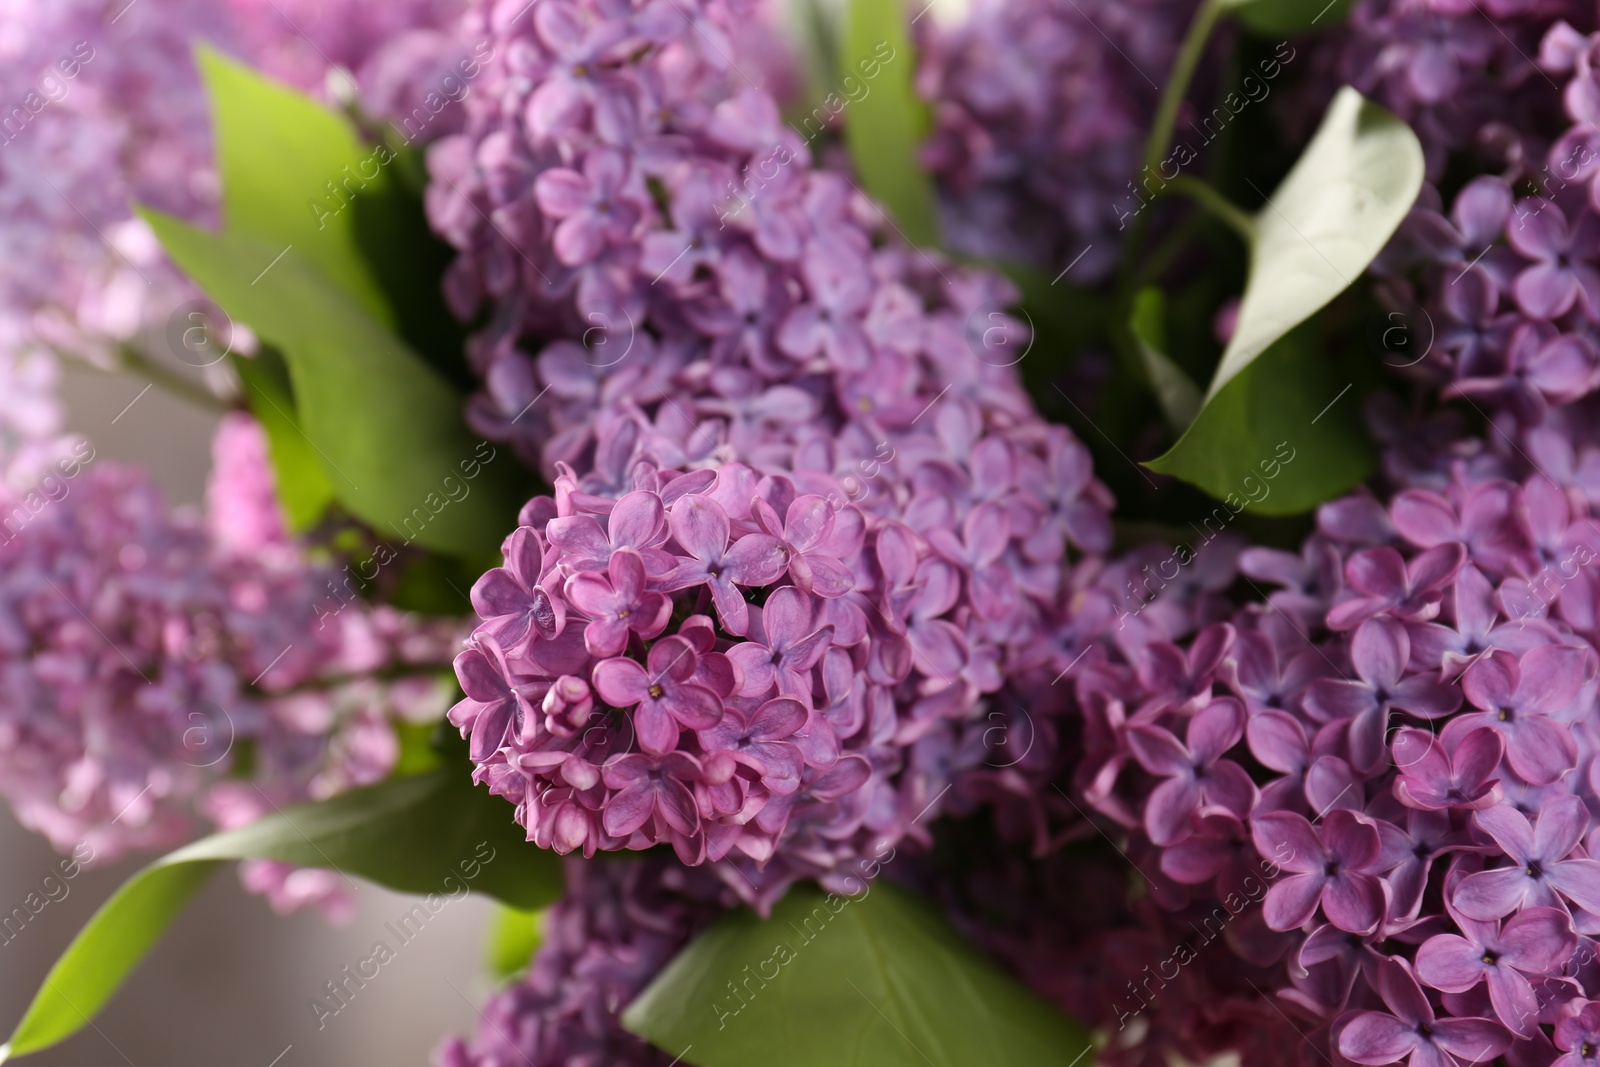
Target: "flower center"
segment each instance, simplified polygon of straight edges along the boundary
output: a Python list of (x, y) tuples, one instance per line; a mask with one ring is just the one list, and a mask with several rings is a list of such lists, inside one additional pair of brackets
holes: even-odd
[(1514, 717), (1514, 710), (1509, 707), (1503, 707), (1498, 710), (1497, 717), (1499, 722), (1510, 722)]
[(1339, 870), (1339, 865), (1337, 861), (1333, 860), (1329, 860), (1325, 865), (1324, 870), (1325, 875), (1329, 877), (1335, 876)]
[(1542, 870), (1537, 861), (1529, 861), (1526, 866), (1525, 871), (1526, 875), (1531, 878), (1537, 879), (1542, 877)]
[(1498, 954), (1493, 951), (1485, 951), (1481, 958), (1482, 963), (1492, 966), (1496, 964), (1498, 960)]
[(654, 684), (649, 687), (648, 692), (649, 696), (654, 699), (660, 699), (664, 693), (664, 688), (658, 684)]

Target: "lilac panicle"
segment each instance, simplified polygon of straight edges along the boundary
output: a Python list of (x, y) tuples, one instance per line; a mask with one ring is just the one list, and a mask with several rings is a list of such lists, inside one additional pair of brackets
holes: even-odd
[(711, 862), (738, 893), (765, 905), (797, 877), (837, 878), (845, 862), (876, 843), (926, 837), (928, 821), (984, 801), (1015, 806), (1020, 821), (1043, 824), (1030, 776), (1051, 762), (1054, 742), (1017, 740), (1018, 765), (994, 756), (995, 738), (1061, 700), (1049, 685), (1081, 650), (1068, 628), (1074, 564), (1109, 547), (1108, 496), (1079, 441), (1040, 420), (1018, 383), (1015, 354), (984, 343), (1014, 297), (1002, 280), (903, 245), (846, 172), (817, 167), (802, 132), (783, 123), (776, 98), (745, 77), (716, 43), (757, 10), (721, 1), (623, 11), (587, 0), (557, 0), (512, 23), (503, 5), (476, 8), (471, 23), (496, 43), (464, 131), (432, 149), (429, 207), (434, 226), (461, 250), (446, 284), (457, 312), (491, 311), (470, 352), (485, 387), (469, 404), (469, 421), (549, 473), (556, 493), (529, 503), (498, 567), (473, 590), (481, 624), (457, 666), (467, 697), (451, 714), (471, 740), (479, 778), (514, 802), (532, 840), (563, 852), (673, 845), (685, 863)]

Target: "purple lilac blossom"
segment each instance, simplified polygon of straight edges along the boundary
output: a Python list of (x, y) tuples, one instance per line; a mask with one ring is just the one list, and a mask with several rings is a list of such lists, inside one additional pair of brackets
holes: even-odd
[[(109, 366), (119, 344), (164, 350), (166, 316), (198, 293), (165, 258), (149, 228), (131, 213), (136, 201), (202, 223), (214, 221), (219, 193), (205, 104), (191, 50), (202, 40), (303, 90), (360, 99), (375, 117), (404, 121), (469, 48), (453, 36), (461, 0), (341, 0), (331, 3), (187, 0), (147, 0), (123, 7), (92, 0), (28, 0), (9, 6), (0, 36), (0, 211), (6, 221), (0, 253), (0, 380), (43, 381), (37, 366), (63, 353)], [(423, 143), (447, 132), (459, 116), (454, 105), (415, 135)], [(8, 395), (0, 419), (0, 442), (8, 434), (13, 408)], [(332, 75), (330, 62), (355, 70), (355, 78)]]
[[(471, 740), (480, 779), (513, 801), (532, 840), (565, 852), (672, 844), (686, 863), (708, 862), (746, 899), (767, 904), (797, 877), (833, 878), (843, 862), (874, 842), (927, 837), (927, 822), (982, 801), (1016, 809), (1006, 817), (1041, 823), (1032, 769), (1049, 761), (1050, 684), (1081, 650), (1064, 628), (1076, 560), (1109, 546), (1108, 496), (1076, 439), (1039, 421), (1010, 366), (970, 340), (968, 319), (1010, 291), (1001, 280), (902, 245), (846, 173), (820, 170), (770, 94), (744, 79), (715, 42), (746, 10), (719, 2), (637, 11), (559, 0), (516, 20), (504, 4), (473, 15), (497, 45), (464, 133), (433, 148), (429, 204), (434, 226), (462, 251), (446, 283), (458, 313), (492, 309), (470, 352), (486, 388), (471, 401), (468, 420), (552, 475), (556, 496), (531, 501), (505, 547), (506, 565), (486, 575), (473, 594), (483, 624), (457, 668), (468, 698), (451, 715)], [(1018, 733), (1016, 766), (989, 751), (1010, 724)], [(1020, 739), (1030, 714), (1040, 724), (1038, 753)], [(770, 179), (745, 171), (766, 159), (782, 160)]]
[[(0, 672), (6, 680), (0, 707), (0, 788), (22, 821), (64, 851), (86, 842), (98, 863), (129, 850), (168, 847), (192, 835), (204, 819), (225, 827), (237, 826), (281, 805), (376, 781), (386, 775), (398, 756), (393, 718), (438, 716), (445, 709), (437, 672), (448, 660), (455, 636), (448, 629), (381, 606), (319, 613), (334, 598), (331, 569), (313, 564), (288, 540), (264, 542), (262, 506), (275, 507), (261, 443), (241, 445), (258, 427), (232, 419), (218, 436), (216, 486), (255, 488), (212, 512), (209, 525), (188, 510), (172, 511), (140, 473), (79, 452), (32, 492), (0, 492)], [(297, 899), (342, 906), (303, 877), (292, 880)], [(245, 747), (251, 750), (252, 773), (244, 779), (228, 777)], [(401, 676), (387, 681), (369, 677), (385, 667)]]
[(471, 1041), (453, 1037), (435, 1052), (435, 1067), (497, 1067), (514, 1063), (534, 1067), (592, 1064), (610, 1067), (669, 1067), (673, 1058), (623, 1030), (617, 1017), (689, 939), (735, 902), (730, 892), (706, 872), (683, 867), (660, 855), (629, 859), (567, 860), (567, 894), (545, 914), (543, 939), (527, 974), (493, 997), (482, 1011), (483, 1025)]
[(1028, 263), (1054, 273), (1072, 262), (1072, 276), (1081, 286), (1104, 278), (1115, 263), (1121, 238), (1161, 180), (1141, 175), (1143, 145), (1156, 108), (1159, 80), (1172, 66), (1181, 39), (1197, 6), (1190, 0), (1143, 0), (1137, 3), (1064, 0), (980, 0), (949, 23), (934, 15), (920, 22), (917, 86), (933, 113), (933, 130), (922, 156), (940, 186), (942, 227), (948, 245), (972, 256)]

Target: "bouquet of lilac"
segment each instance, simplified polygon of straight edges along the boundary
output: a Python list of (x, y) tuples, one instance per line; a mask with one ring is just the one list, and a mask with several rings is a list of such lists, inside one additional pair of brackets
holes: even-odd
[[(19, 264), (0, 275), (0, 795), (78, 867), (160, 849), (76, 937), (19, 1016), (0, 1061), (45, 1050), (83, 1030), (205, 878), (226, 862), (275, 908), (349, 917), (355, 876), (424, 899), (473, 890), (499, 903), (482, 1028), (435, 1050), (440, 1067), (1208, 1064), (1600, 1064), (1600, 444), (1600, 16), (1568, 0), (1082, 0), (979, 0), (958, 10), (880, 0), (439, 0), (405, 3), (21, 5), (0, 44), (8, 63), (0, 184)], [(58, 388), (66, 362), (137, 374), (219, 414), (204, 508), (171, 508), (144, 473), (69, 432)], [(305, 1005), (322, 1026), (375, 956)]]

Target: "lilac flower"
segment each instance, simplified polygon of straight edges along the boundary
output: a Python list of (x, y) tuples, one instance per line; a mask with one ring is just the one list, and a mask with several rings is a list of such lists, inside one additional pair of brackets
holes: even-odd
[(1367, 619), (1384, 613), (1406, 622), (1427, 621), (1437, 615), (1443, 587), (1451, 580), (1466, 558), (1465, 550), (1458, 543), (1433, 547), (1408, 563), (1393, 548), (1375, 548), (1352, 556), (1346, 565), (1346, 580), (1353, 596), (1335, 605), (1328, 613), (1328, 626), (1336, 630), (1351, 629)]
[(1254, 817), (1251, 825), (1257, 849), (1291, 874), (1274, 884), (1267, 894), (1264, 906), (1267, 925), (1276, 930), (1290, 930), (1304, 926), (1320, 907), (1331, 924), (1350, 933), (1365, 934), (1374, 931), (1383, 918), (1387, 902), (1383, 884), (1375, 875), (1375, 865), (1380, 855), (1380, 838), (1375, 828), (1346, 809), (1334, 809), (1324, 819), (1321, 835), (1303, 816), (1290, 812), (1274, 812)]
[(713, 727), (723, 718), (721, 694), (691, 681), (700, 665), (695, 647), (683, 637), (670, 636), (652, 645), (647, 659), (648, 669), (631, 659), (617, 657), (604, 660), (594, 668), (593, 685), (602, 698), (618, 708), (637, 708), (634, 717), (641, 744), (647, 752), (658, 755), (669, 752), (677, 745), (679, 727), (700, 731)]
[(1416, 973), (1430, 987), (1453, 993), (1463, 993), (1485, 981), (1497, 1016), (1513, 1032), (1524, 1039), (1533, 1036), (1539, 1017), (1539, 1003), (1529, 979), (1552, 974), (1570, 958), (1578, 943), (1569, 914), (1556, 908), (1527, 908), (1504, 923), (1476, 921), (1461, 915), (1455, 919), (1463, 934), (1438, 934), (1423, 942), (1416, 955)]
[(834, 627), (826, 625), (813, 627), (811, 603), (796, 586), (775, 590), (761, 611), (760, 619), (762, 636), (733, 646), (727, 655), (742, 671), (744, 682), (740, 694), (749, 697), (763, 697), (776, 688), (779, 694), (809, 702), (812, 696), (811, 671), (831, 645)]
[(1566, 1053), (1553, 1062), (1552, 1067), (1591, 1067), (1600, 1060), (1600, 1009), (1595, 1002), (1579, 999), (1572, 1004), (1572, 1011), (1557, 1021), (1554, 1031), (1555, 1046)]
[(554, 233), (554, 248), (561, 262), (569, 266), (581, 266), (593, 260), (607, 243), (617, 243), (627, 239), (642, 214), (637, 204), (641, 194), (629, 172), (627, 158), (613, 149), (601, 147), (591, 151), (584, 160), (582, 172), (565, 169), (550, 169), (540, 175), (535, 185), (535, 193), (539, 207), (553, 218), (561, 220)]
[(1481, 1018), (1438, 1018), (1405, 962), (1391, 958), (1377, 964), (1377, 990), (1389, 1012), (1365, 1011), (1353, 1017), (1338, 1037), (1338, 1052), (1357, 1063), (1375, 1065), (1395, 1063), (1408, 1056), (1409, 1067), (1454, 1067), (1483, 1062), (1502, 1053), (1510, 1043), (1510, 1035), (1497, 1023)]
[(628, 754), (608, 762), (602, 772), (606, 787), (617, 791), (605, 809), (604, 824), (607, 833), (620, 837), (628, 836), (657, 816), (680, 835), (691, 836), (699, 829), (699, 816), (690, 786), (699, 776), (701, 769), (699, 761), (683, 753), (668, 751), (660, 755)]
[(1395, 765), (1401, 772), (1393, 787), (1396, 798), (1409, 807), (1432, 811), (1454, 809), (1480, 810), (1498, 803), (1501, 798), (1498, 779), (1490, 777), (1498, 770), (1505, 748), (1503, 739), (1490, 729), (1477, 729), (1463, 737), (1451, 753), (1446, 752), (1439, 738), (1428, 732), (1404, 728), (1396, 733), (1392, 746)]
[(502, 644), (514, 646), (534, 632), (547, 639), (554, 638), (564, 625), (566, 605), (558, 598), (553, 598), (540, 584), (547, 575), (540, 535), (532, 529), (520, 528), (510, 535), (504, 548), (505, 566), (487, 571), (473, 586), (471, 594), (474, 610), (491, 624), (489, 632)]
[(1600, 861), (1573, 857), (1590, 819), (1581, 799), (1568, 795), (1550, 800), (1541, 810), (1533, 827), (1519, 811), (1505, 804), (1477, 812), (1473, 818), (1478, 828), (1488, 835), (1511, 862), (1506, 866), (1467, 875), (1456, 885), (1452, 898), (1455, 908), (1467, 918), (1487, 922), (1499, 919), (1523, 907), (1564, 907), (1563, 900), (1570, 900), (1590, 913), (1600, 913)]
[(1246, 713), (1237, 701), (1222, 697), (1195, 714), (1188, 723), (1187, 745), (1159, 726), (1135, 725), (1128, 730), (1127, 741), (1135, 757), (1147, 771), (1166, 779), (1151, 795), (1146, 812), (1146, 824), (1153, 842), (1166, 845), (1187, 834), (1192, 816), (1208, 807), (1217, 807), (1242, 818), (1252, 807), (1256, 791), (1242, 767), (1221, 757), (1242, 738)]
[(1480, 710), (1454, 719), (1446, 727), (1442, 739), (1450, 746), (1467, 732), (1483, 726), (1501, 733), (1505, 740), (1507, 761), (1520, 776), (1534, 785), (1553, 782), (1576, 764), (1577, 747), (1569, 731), (1550, 716), (1571, 704), (1584, 682), (1590, 654), (1581, 649), (1560, 645), (1541, 645), (1519, 658), (1508, 651), (1496, 650), (1486, 654), (1464, 672), (1461, 685), (1468, 702)]
[(709, 588), (721, 622), (732, 634), (741, 635), (748, 631), (748, 607), (735, 586), (767, 585), (783, 573), (785, 562), (783, 546), (774, 536), (748, 532), (732, 542), (729, 518), (718, 503), (708, 497), (686, 497), (671, 513), (672, 531), (687, 555), (681, 557), (669, 584), (674, 589), (705, 583)]
[(654, 638), (666, 628), (671, 612), (671, 603), (664, 594), (647, 591), (646, 565), (638, 552), (629, 547), (612, 552), (605, 577), (593, 572), (580, 572), (569, 579), (564, 590), (566, 598), (591, 620), (584, 629), (586, 647), (591, 655), (602, 658), (622, 654), (631, 632), (644, 640)]
[(1351, 642), (1351, 662), (1360, 680), (1318, 678), (1306, 688), (1305, 711), (1320, 723), (1347, 722), (1351, 758), (1356, 770), (1368, 771), (1382, 760), (1391, 707), (1429, 720), (1448, 715), (1460, 705), (1460, 694), (1452, 687), (1424, 675), (1404, 676), (1410, 657), (1410, 642), (1405, 628), (1390, 618), (1372, 618), (1360, 624)]
[(806, 726), (808, 719), (807, 708), (798, 700), (782, 697), (763, 703), (746, 722), (737, 711), (729, 712), (717, 726), (699, 732), (700, 742), (713, 758), (721, 753), (756, 772), (764, 786), (774, 794), (789, 795), (798, 790), (805, 761), (802, 751), (791, 739)]
[(1600, 233), (1600, 220), (1586, 211), (1569, 231), (1568, 220), (1559, 207), (1544, 201), (1525, 201), (1518, 205), (1516, 224), (1508, 228), (1507, 236), (1512, 248), (1536, 262), (1518, 274), (1512, 290), (1521, 309), (1536, 319), (1547, 320), (1559, 318), (1580, 302), (1585, 315), (1593, 321), (1600, 317), (1600, 271), (1578, 258), (1594, 248)]

